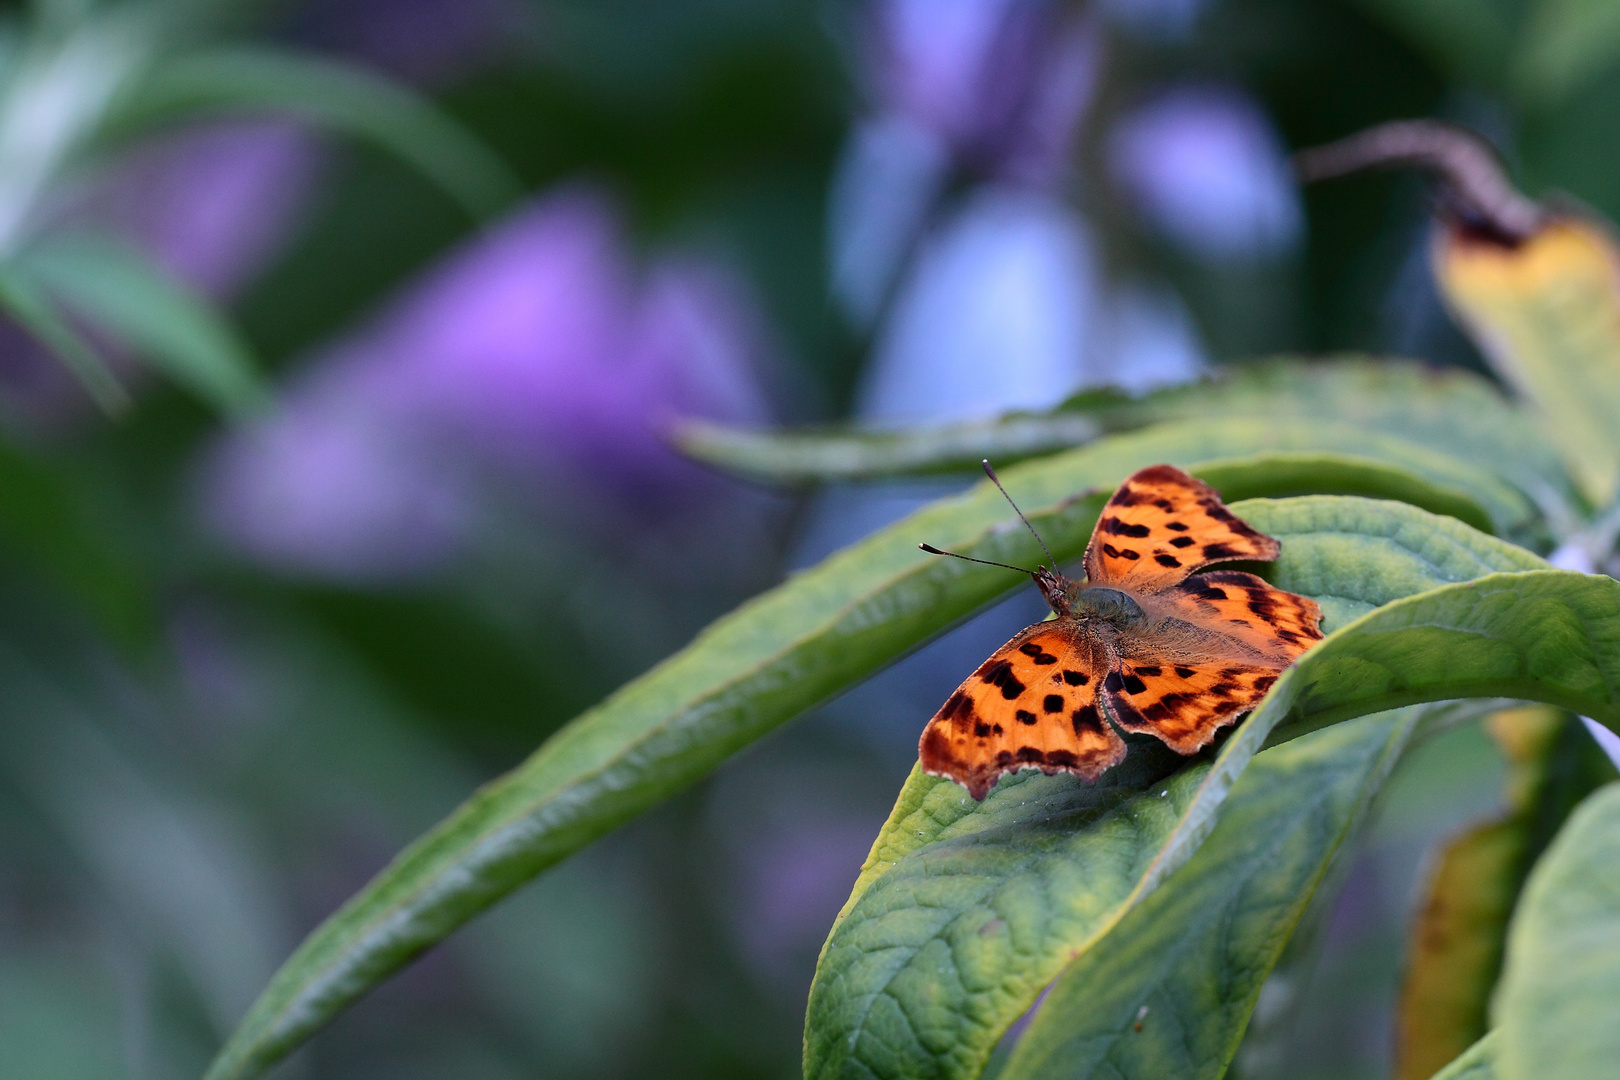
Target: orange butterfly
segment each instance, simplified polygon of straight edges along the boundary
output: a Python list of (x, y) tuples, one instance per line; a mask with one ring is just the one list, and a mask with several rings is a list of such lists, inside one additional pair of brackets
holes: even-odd
[[(1118, 730), (1151, 733), (1182, 755), (1191, 754), (1210, 744), (1218, 730), (1257, 705), (1282, 670), (1321, 638), (1319, 605), (1243, 571), (1223, 570), (1192, 576), (1208, 564), (1234, 560), (1274, 560), (1281, 545), (1234, 516), (1211, 488), (1171, 465), (1154, 465), (1132, 474), (1105, 505), (1084, 556), (1085, 582), (1074, 581), (1044, 565), (1029, 573), (1058, 618), (1028, 627), (996, 652), (953, 693), (923, 731), (919, 748), (924, 771), (955, 780), (981, 801), (1003, 772), (1027, 768), (1071, 772), (1090, 782), (1124, 758), (1127, 748)], [(921, 544), (931, 554), (951, 554)], [(1001, 487), (987, 461), (986, 472)]]

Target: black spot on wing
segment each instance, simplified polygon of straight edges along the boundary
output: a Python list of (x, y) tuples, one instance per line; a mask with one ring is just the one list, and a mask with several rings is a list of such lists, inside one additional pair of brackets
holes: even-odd
[(1095, 704), (1089, 704), (1074, 711), (1071, 715), (1071, 725), (1076, 735), (1090, 734), (1102, 734), (1102, 729), (1100, 716)]
[(1037, 716), (1032, 712), (1020, 709), (1015, 712), (1016, 719), (1021, 723), (1028, 725), (1034, 725), (1037, 721)]
[(997, 686), (1006, 700), (1013, 700), (1022, 695), (1027, 687), (1013, 675), (1010, 661), (1003, 659), (981, 669), (979, 678), (986, 683)]
[(1112, 535), (1130, 537), (1139, 539), (1148, 537), (1152, 531), (1145, 525), (1127, 523), (1116, 517), (1109, 517), (1102, 522), (1102, 531)]
[(1194, 669), (1178, 666), (1174, 669), (1177, 676), (1183, 679), (1191, 678), (1195, 673)]
[(1125, 691), (1130, 694), (1134, 695), (1143, 693), (1146, 688), (1145, 684), (1133, 674), (1124, 676), (1122, 681)]
[(1218, 560), (1238, 558), (1242, 553), (1223, 542), (1218, 542), (1205, 545), (1202, 552), (1203, 556), (1206, 560)]
[(1139, 666), (1135, 669), (1136, 675), (1151, 677), (1156, 677), (1160, 676), (1162, 672), (1160, 667), (1156, 666)]
[(1072, 670), (1065, 669), (1062, 673), (1062, 678), (1068, 685), (1075, 686), (1081, 686), (1086, 684), (1089, 680), (1089, 676), (1084, 673)]
[(1061, 712), (1065, 705), (1065, 700), (1061, 695), (1055, 694), (1049, 694), (1044, 698), (1043, 705), (1044, 712), (1053, 713)]
[(1171, 555), (1165, 554), (1159, 554), (1155, 556), (1155, 561), (1161, 565), (1170, 568), (1178, 568), (1182, 565), (1180, 560)]
[(1185, 548), (1191, 546), (1196, 542), (1193, 538), (1186, 536), (1178, 536), (1173, 538), (1169, 541), (1170, 545), (1177, 548)]
[(1136, 551), (1131, 549), (1117, 549), (1110, 544), (1106, 543), (1103, 546), (1104, 553), (1110, 557), (1115, 558), (1123, 558), (1134, 561), (1140, 558), (1140, 554)]
[[(1186, 532), (1190, 528), (1185, 524), (1178, 521), (1170, 521), (1165, 524), (1165, 528), (1178, 532)], [(1189, 543), (1192, 542), (1189, 538), (1180, 538), (1188, 540)]]

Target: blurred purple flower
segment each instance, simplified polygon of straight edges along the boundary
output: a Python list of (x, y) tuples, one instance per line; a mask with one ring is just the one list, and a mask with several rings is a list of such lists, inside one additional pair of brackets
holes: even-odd
[(1036, 0), (880, 0), (873, 8), (865, 37), (867, 78), (876, 115), (858, 124), (834, 180), (829, 217), (834, 293), (857, 325), (869, 326), (955, 166), (1041, 191), (1055, 189), (1067, 175), (1081, 118), (1089, 103), (1098, 66), (1098, 37), (1090, 21)]
[[(459, 251), (393, 302), (367, 327), (318, 356), (279, 414), (229, 439), (212, 463), (205, 486), (206, 511), (214, 526), (241, 549), (272, 564), (343, 577), (387, 576), (419, 570), (450, 555), (465, 537), (477, 500), (467, 493), (469, 477), (500, 474), (530, 490), (587, 492), (626, 511), (654, 515), (682, 505), (715, 481), (667, 447), (659, 432), (677, 414), (761, 423), (767, 411), (750, 369), (754, 338), (746, 306), (719, 271), (694, 262), (662, 261), (637, 278), (609, 202), (578, 188), (533, 203)], [(330, 457), (330, 473), (306, 487), (304, 475), (323, 472)]]
[(1296, 186), (1282, 145), (1261, 108), (1244, 93), (1225, 87), (1189, 86), (1168, 90), (1125, 117), (1110, 134), (1109, 156), (1112, 173), (1152, 227), (1196, 257), (1211, 260), (1276, 257), (1297, 245), (1304, 223)]
[(231, 297), (280, 250), (313, 191), (323, 159), (316, 141), (308, 131), (291, 123), (264, 121), (210, 124), (182, 131), (138, 150), (102, 181), (75, 217), (118, 234), (191, 287), (218, 300)]
[(1041, 0), (879, 0), (873, 12), (868, 78), (880, 111), (902, 116), (947, 142), (959, 155), (991, 169), (1036, 147), (1065, 159), (1081, 112), (1089, 99), (1096, 67), (1095, 38), (1088, 24)]

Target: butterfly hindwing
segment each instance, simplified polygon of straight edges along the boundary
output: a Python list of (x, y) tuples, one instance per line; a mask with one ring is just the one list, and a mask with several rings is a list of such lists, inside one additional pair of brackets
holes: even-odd
[(1215, 490), (1171, 465), (1157, 465), (1139, 470), (1125, 481), (1103, 509), (1083, 559), (1089, 583), (1150, 594), (1175, 585), (1203, 566), (1227, 560), (1273, 560), (1281, 550), (1277, 541), (1251, 528), (1225, 508)]
[(1095, 638), (1080, 632), (1072, 620), (1061, 619), (1028, 627), (995, 653), (953, 693), (924, 729), (918, 751), (925, 772), (950, 778), (966, 786), (975, 799), (983, 799), (1002, 772), (1036, 767), (1049, 774), (1066, 770), (1092, 781), (1125, 756), (1124, 742), (1097, 710), (1097, 692), (1111, 665), (1107, 648)]
[(1292, 661), (1323, 637), (1320, 627), (1321, 609), (1314, 600), (1273, 586), (1255, 575), (1239, 571), (1217, 570), (1192, 577), (1158, 598), (1175, 606), (1180, 617), (1213, 627)]
[(1104, 681), (1105, 706), (1122, 730), (1152, 733), (1181, 754), (1190, 754), (1209, 744), (1219, 729), (1258, 704), (1284, 668), (1321, 638), (1319, 606), (1311, 599), (1279, 589), (1254, 575), (1236, 571), (1216, 571), (1194, 576), (1179, 586), (1144, 601), (1154, 617), (1140, 626), (1119, 631), (1112, 644), (1117, 666)]
[(1118, 669), (1106, 677), (1104, 694), (1111, 717), (1125, 731), (1151, 733), (1180, 754), (1191, 754), (1210, 744), (1218, 730), (1252, 708), (1260, 701), (1279, 675), (1282, 665), (1257, 664), (1251, 659), (1176, 656), (1173, 650), (1143, 648), (1121, 656)]

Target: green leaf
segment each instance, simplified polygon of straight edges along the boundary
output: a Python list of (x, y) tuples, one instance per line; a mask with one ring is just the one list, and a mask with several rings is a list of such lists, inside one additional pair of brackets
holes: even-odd
[[(547, 866), (701, 777), (736, 750), (816, 703), (864, 678), (924, 640), (1023, 582), (1005, 571), (926, 556), (915, 547), (921, 540), (1000, 562), (1040, 561), (1041, 552), (988, 482), (929, 507), (833, 556), (718, 621), (686, 648), (566, 726), (517, 769), (487, 786), (402, 855), (306, 940), (284, 966), (214, 1063), (212, 1080), (256, 1075), (388, 974)], [(1258, 455), (1246, 470), (1227, 456), (1270, 439), (1262, 427), (1243, 423), (1232, 427), (1187, 425), (1173, 432), (1134, 435), (1006, 470), (1002, 479), (1060, 560), (1080, 555), (1104, 500), (1127, 474), (1144, 465), (1166, 460), (1198, 470), (1201, 458), (1220, 458), (1228, 498), (1269, 493), (1275, 462)], [(1438, 545), (1460, 564), (1516, 549), (1450, 520), (1422, 515), (1454, 543)], [(1337, 611), (1361, 610), (1346, 596)], [(1290, 491), (1302, 478), (1288, 473)]]
[[(1192, 766), (1146, 797), (1113, 780), (1097, 787), (1026, 773), (1004, 780), (981, 805), (953, 782), (913, 771), (824, 949), (811, 994), (807, 1022), (806, 1076), (886, 1075), (977, 1076), (996, 1041), (1076, 952), (1084, 950), (1196, 849), (1231, 784), (1274, 728), (1287, 721), (1294, 731), (1411, 703), (1460, 697), (1543, 696), (1592, 682), (1571, 673), (1553, 685), (1515, 674), (1511, 653), (1533, 650), (1563, 608), (1532, 625), (1511, 612), (1489, 630), (1511, 635), (1511, 646), (1496, 650), (1483, 634), (1425, 645), (1430, 630), (1467, 623), (1497, 590), (1527, 588), (1538, 598), (1572, 588), (1613, 589), (1610, 632), (1620, 639), (1620, 582), (1545, 571), (1501, 574), (1544, 564), (1528, 553), (1447, 519), (1399, 504), (1335, 496), (1234, 503), (1234, 512), (1283, 543), (1269, 576), (1282, 587), (1315, 597), (1324, 608), (1324, 629), (1336, 631), (1284, 675), (1263, 704), (1225, 744), (1213, 766)], [(976, 936), (991, 910), (1013, 926), (1011, 950)], [(1502, 680), (1471, 681), (1470, 656)], [(1059, 834), (1031, 824), (1061, 816), (1070, 822)], [(1620, 716), (1597, 687), (1589, 703)], [(1085, 886), (1057, 885), (1072, 875)]]
[(522, 185), (502, 161), (479, 140), (429, 100), (392, 81), (345, 64), (286, 50), (235, 48), (190, 53), (164, 59), (127, 92), (109, 121), (110, 126), (127, 128), (205, 110), (242, 109), (294, 116), (333, 130), (372, 141), (410, 163), (479, 217), (498, 211), (521, 195)]
[(1483, 1037), (1459, 1057), (1433, 1076), (1431, 1080), (1499, 1080), (1500, 1074), (1497, 1067), (1500, 1039), (1498, 1033), (1492, 1032)]
[(1620, 1027), (1614, 1023), (1616, 1002), (1620, 1000), (1620, 782), (1602, 788), (1580, 805), (1531, 874), (1509, 932), (1508, 955), (1495, 1009), (1499, 1040), (1498, 1072), (1503, 1080), (1572, 1080), (1611, 1075), (1620, 1056)]
[(92, 400), (107, 413), (116, 415), (129, 408), (129, 396), (105, 362), (94, 349), (54, 307), (37, 282), (16, 265), (0, 262), (0, 308), (57, 357), (78, 380)]
[[(1135, 399), (1113, 390), (1087, 390), (1049, 413), (1014, 413), (990, 420), (920, 429), (760, 432), (692, 421), (677, 430), (676, 441), (695, 458), (764, 482), (794, 484), (976, 469), (985, 456), (1001, 464), (1089, 442), (1108, 434), (1171, 421), (1206, 421), (1212, 417), (1270, 421), (1326, 421), (1398, 438), (1473, 464), (1532, 493), (1543, 490), (1566, 501), (1574, 496), (1567, 475), (1534, 422), (1483, 379), (1465, 372), (1440, 372), (1408, 363), (1372, 361), (1350, 355), (1317, 362), (1279, 359), (1244, 365), (1196, 383), (1166, 388)], [(1337, 442), (1319, 449), (1357, 450)]]
[(1234, 786), (1216, 827), (1191, 860), (1067, 968), (1050, 989), (998, 1080), (1077, 1080), (1100, 1077), (1140, 1080), (1172, 1076), (1182, 1080), (1220, 1077), (1235, 1052), (1266, 977), (1277, 960), (1343, 840), (1357, 824), (1402, 752), (1423, 709), (1412, 708), (1354, 721), (1260, 753)]
[(222, 412), (244, 414), (264, 404), (268, 395), (247, 347), (227, 321), (208, 304), (141, 257), (111, 242), (81, 236), (48, 242), (20, 256), (30, 275), (64, 306), (145, 356), (154, 366)]

